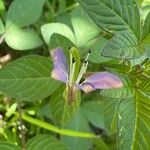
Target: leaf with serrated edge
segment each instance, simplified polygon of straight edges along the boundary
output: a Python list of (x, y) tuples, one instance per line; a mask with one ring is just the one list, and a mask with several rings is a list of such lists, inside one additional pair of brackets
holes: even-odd
[(138, 6), (135, 0), (91, 0), (77, 0), (81, 6), (88, 14), (98, 26), (105, 30), (119, 31), (123, 31), (128, 30), (135, 34), (138, 39), (140, 38), (140, 18)]
[(137, 39), (134, 34), (130, 33), (132, 32), (125, 31), (120, 33), (119, 33), (114, 36), (106, 45), (103, 50), (102, 55), (109, 57), (120, 58), (126, 58), (131, 59), (136, 58), (143, 54), (144, 50), (144, 48), (139, 44)]

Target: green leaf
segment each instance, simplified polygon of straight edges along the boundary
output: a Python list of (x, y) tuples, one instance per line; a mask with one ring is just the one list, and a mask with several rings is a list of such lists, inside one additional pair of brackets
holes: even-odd
[(101, 95), (108, 98), (115, 98), (119, 99), (128, 98), (132, 98), (134, 96), (135, 92), (133, 88), (131, 87), (122, 87), (124, 88), (112, 89), (106, 90), (102, 90), (100, 94)]
[(49, 47), (51, 49), (55, 49), (53, 48), (59, 47), (63, 48), (66, 53), (66, 56), (69, 52), (69, 47), (73, 47), (74, 45), (69, 39), (59, 34), (54, 33), (51, 37)]
[(1, 143), (0, 141), (0, 150), (20, 150), (22, 149), (17, 146), (13, 144), (7, 143)]
[(143, 36), (142, 37), (143, 43), (147, 43), (150, 44), (150, 12), (149, 12), (146, 18), (143, 29)]
[(138, 57), (143, 54), (144, 50), (144, 48), (139, 44), (137, 39), (134, 34), (130, 33), (132, 32), (125, 31), (127, 32), (122, 32), (118, 34), (115, 35), (107, 44), (104, 49), (102, 53), (102, 55), (109, 57), (120, 58), (126, 58), (130, 59)]
[(44, 150), (55, 150), (53, 149), (58, 150), (68, 150), (68, 148), (59, 140), (49, 135), (39, 135), (35, 137), (34, 137), (27, 142), (27, 150), (40, 150), (44, 148)]
[(141, 91), (149, 96), (150, 96), (150, 79), (146, 79), (148, 80), (141, 81), (143, 82), (141, 83), (139, 88)]
[[(91, 145), (90, 140), (88, 139), (86, 139), (75, 137), (62, 136), (61, 139), (67, 146), (68, 144), (68, 148), (71, 150), (86, 150), (90, 149)], [(91, 132), (90, 131), (90, 129), (87, 121), (82, 113), (82, 111), (79, 111), (66, 126), (67, 129), (71, 129), (77, 131)]]
[(103, 128), (103, 129), (105, 128), (104, 123), (103, 117), (104, 117), (101, 112), (103, 111), (99, 108), (101, 108), (101, 102), (98, 100), (93, 100), (91, 101), (85, 102), (82, 107), (82, 112), (83, 112), (85, 116), (88, 120), (90, 122), (95, 126), (99, 128)]
[(9, 9), (7, 13), (7, 17), (6, 20), (7, 18), (6, 26), (9, 27), (13, 24), (15, 24), (19, 26), (20, 27), (22, 27), (32, 24), (38, 20), (41, 14), (43, 6), (45, 2), (45, 0), (36, 0), (36, 3), (33, 2), (33, 0), (14, 0), (10, 6)]
[(50, 40), (52, 35), (55, 33), (59, 34), (69, 39), (70, 41), (74, 43), (75, 41), (74, 35), (70, 28), (66, 25), (61, 23), (48, 23), (50, 24), (46, 24), (41, 27), (41, 29), (42, 35), (47, 45), (49, 45)]
[(111, 58), (105, 57), (101, 55), (102, 52), (107, 42), (108, 42), (105, 38), (101, 37), (98, 37), (92, 40), (95, 40), (91, 43), (93, 44), (90, 44), (88, 48), (90, 48), (92, 51), (89, 57), (89, 61), (91, 61), (91, 62), (99, 64), (99, 63), (103, 63), (107, 62), (111, 60)]
[(150, 148), (150, 143), (149, 139), (150, 135), (150, 111), (150, 98), (145, 97), (143, 94), (138, 91), (137, 92), (134, 98), (130, 99), (125, 99), (120, 103), (118, 113), (118, 143), (119, 145), (118, 149), (121, 150), (131, 149), (134, 150), (140, 149), (149, 150)]
[(36, 32), (32, 30), (28, 29), (20, 29), (19, 27), (15, 26), (11, 26), (11, 27), (7, 29), (6, 33), (5, 38), (6, 43), (12, 48), (18, 50), (26, 50), (33, 49), (40, 46), (42, 43), (41, 39), (40, 38)]
[(0, 0), (0, 15), (4, 13), (5, 9), (5, 5), (3, 0)]
[(58, 87), (60, 85), (58, 81), (53, 80), (50, 76), (50, 72), (52, 67), (52, 65), (49, 59), (39, 56), (27, 56), (19, 59), (15, 61), (10, 63), (2, 68), (0, 71), (0, 90), (5, 93), (19, 100), (27, 101), (31, 101), (41, 100), (47, 97), (53, 93)]
[(0, 20), (0, 34), (3, 34), (5, 32), (5, 28), (3, 23), (1, 18)]
[(96, 150), (110, 150), (109, 145), (108, 145), (101, 139), (96, 139), (94, 140), (93, 141), (93, 142), (96, 148)]
[(87, 119), (94, 125), (99, 128), (101, 128), (105, 130), (108, 135), (110, 135), (114, 134), (117, 130), (116, 126), (117, 120), (116, 121), (118, 105), (120, 101), (119, 99), (103, 97), (98, 94), (100, 93), (95, 93), (90, 98), (86, 98), (91, 100), (89, 101), (84, 103), (83, 106), (83, 112)]
[[(66, 125), (70, 119), (74, 116), (76, 112), (78, 112), (80, 104), (80, 99), (77, 99), (70, 104), (68, 104), (68, 101), (64, 99), (63, 93), (65, 89), (63, 86), (56, 90), (56, 91), (52, 96), (50, 102), (50, 108), (52, 115), (53, 120), (57, 125), (62, 126)], [(78, 96), (81, 94), (79, 93), (78, 93), (79, 95)]]
[(78, 7), (72, 11), (71, 14), (71, 20), (73, 28), (74, 34), (75, 34), (76, 44), (78, 47), (82, 47), (85, 48), (87, 46), (88, 42), (92, 41), (91, 40), (99, 35), (101, 31), (93, 22), (86, 13), (81, 7)]
[(140, 18), (138, 6), (135, 0), (93, 0), (77, 0), (81, 6), (88, 14), (93, 20), (96, 24), (104, 30), (121, 31), (128, 30), (134, 34), (135, 34), (138, 39), (140, 38)]

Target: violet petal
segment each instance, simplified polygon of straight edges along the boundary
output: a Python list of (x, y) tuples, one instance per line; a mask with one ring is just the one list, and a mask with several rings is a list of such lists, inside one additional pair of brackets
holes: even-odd
[(90, 76), (81, 84), (79, 88), (83, 90), (83, 91), (87, 93), (97, 89), (104, 89), (119, 88), (123, 86), (123, 84), (120, 78), (117, 76), (111, 73), (107, 72), (98, 72)]
[(53, 65), (54, 69), (52, 70), (51, 77), (57, 80), (59, 80), (66, 83), (68, 78), (68, 67), (67, 60), (65, 54), (64, 54), (62, 49), (61, 48), (57, 48), (51, 51), (50, 52), (53, 62)]

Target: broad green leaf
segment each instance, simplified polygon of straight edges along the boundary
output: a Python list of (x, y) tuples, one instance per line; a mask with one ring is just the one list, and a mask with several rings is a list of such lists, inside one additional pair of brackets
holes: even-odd
[(0, 141), (0, 150), (20, 150), (22, 149), (17, 146), (13, 144), (7, 143), (1, 143)]
[(3, 34), (5, 32), (5, 28), (3, 23), (1, 18), (0, 20), (0, 34)]
[(120, 103), (118, 113), (118, 149), (121, 150), (131, 149), (134, 150), (140, 149), (149, 150), (150, 148), (150, 143), (149, 139), (150, 135), (150, 111), (150, 99), (146, 97), (138, 91), (137, 92), (134, 98), (130, 99), (125, 99)]
[(144, 50), (144, 47), (138, 43), (138, 41), (134, 34), (130, 33), (132, 32), (124, 31), (126, 32), (122, 32), (115, 35), (107, 44), (104, 49), (102, 53), (102, 55), (109, 57), (120, 58), (126, 58), (130, 59), (138, 57), (143, 54)]
[(26, 50), (33, 49), (40, 46), (42, 43), (42, 42), (39, 36), (35, 31), (28, 29), (20, 29), (19, 27), (15, 26), (11, 26), (11, 27), (7, 29), (6, 33), (5, 38), (6, 43), (12, 48), (18, 50)]
[(22, 27), (32, 24), (38, 20), (41, 14), (43, 6), (46, 0), (36, 0), (35, 4), (33, 1), (34, 0), (14, 0), (10, 6), (8, 11), (7, 13), (6, 22), (6, 26), (9, 27), (13, 24), (18, 25), (20, 27)]
[(50, 24), (46, 24), (41, 27), (41, 29), (42, 35), (47, 45), (49, 45), (50, 40), (51, 36), (55, 33), (59, 34), (67, 38), (72, 42), (74, 43), (75, 41), (74, 35), (70, 28), (66, 25), (61, 23), (48, 23)]
[(53, 137), (49, 135), (39, 135), (37, 136), (36, 136), (30, 139), (27, 143), (27, 150), (40, 150), (44, 149), (45, 150), (68, 150), (68, 148), (64, 145), (66, 144), (64, 144), (59, 140), (54, 137)]
[[(68, 104), (68, 101), (64, 99), (63, 93), (65, 89), (63, 85), (62, 87), (61, 87), (55, 91), (51, 98), (50, 103), (50, 109), (52, 114), (52, 118), (54, 122), (55, 123), (60, 126), (65, 126), (69, 121), (75, 114), (76, 113), (78, 112), (80, 104), (80, 99), (81, 98), (77, 99), (70, 104)], [(81, 94), (79, 93), (78, 93), (79, 95)]]
[(103, 128), (103, 129), (105, 128), (104, 123), (103, 117), (104, 117), (101, 112), (102, 112), (101, 107), (101, 101), (99, 100), (90, 100), (92, 101), (85, 102), (82, 107), (82, 112), (83, 112), (85, 116), (88, 120), (90, 122), (95, 126), (99, 128)]
[(135, 0), (93, 0), (77, 0), (81, 6), (88, 14), (98, 26), (102, 28), (103, 30), (120, 31), (128, 30), (135, 34), (138, 39), (140, 38), (140, 18), (138, 6)]
[(144, 43), (146, 43), (150, 44), (150, 12), (149, 12), (146, 18), (143, 29), (143, 35), (142, 39)]
[(50, 76), (50, 72), (52, 67), (52, 65), (49, 59), (40, 56), (36, 56), (32, 55), (34, 56), (29, 56), (23, 57), (15, 61), (10, 63), (2, 68), (0, 71), (0, 90), (8, 95), (13, 97), (19, 100), (26, 101), (34, 101), (41, 100), (47, 97), (53, 93), (58, 87), (60, 85), (58, 81), (53, 80)]
[[(64, 143), (68, 146), (69, 150), (88, 150), (91, 146), (90, 140), (88, 139), (86, 139), (75, 137), (62, 136), (61, 139)], [(73, 129), (71, 130), (86, 132), (90, 132), (90, 129), (87, 121), (82, 113), (82, 111), (79, 111), (70, 121), (65, 127), (68, 129)]]

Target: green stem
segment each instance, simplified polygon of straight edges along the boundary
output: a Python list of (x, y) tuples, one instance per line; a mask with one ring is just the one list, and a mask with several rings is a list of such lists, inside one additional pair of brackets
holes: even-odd
[(22, 119), (30, 123), (38, 126), (48, 130), (51, 131), (52, 131), (59, 134), (70, 136), (76, 137), (87, 138), (97, 138), (100, 136), (97, 136), (91, 133), (81, 132), (70, 130), (65, 129), (61, 129), (53, 125), (42, 121), (31, 117), (27, 115), (23, 114), (22, 117)]

